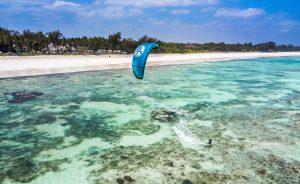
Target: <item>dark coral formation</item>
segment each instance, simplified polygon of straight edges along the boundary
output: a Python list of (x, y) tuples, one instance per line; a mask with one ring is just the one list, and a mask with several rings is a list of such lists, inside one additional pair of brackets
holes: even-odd
[(186, 180), (183, 180), (182, 184), (193, 184), (193, 182), (192, 182), (188, 179), (184, 179)]
[[(231, 181), (240, 181), (240, 183), (247, 183), (247, 177), (245, 174), (234, 171), (230, 174), (226, 174), (221, 171), (216, 172), (212, 171), (206, 171), (202, 169), (201, 165), (206, 159), (213, 160), (215, 159), (207, 155), (201, 154), (194, 150), (182, 148), (180, 144), (176, 141), (165, 139), (163, 141), (149, 146), (149, 147), (136, 146), (126, 147), (116, 147), (110, 150), (105, 151), (88, 158), (96, 163), (102, 163), (103, 167), (101, 169), (92, 171), (92, 175), (101, 178), (100, 180), (96, 180), (95, 183), (103, 184), (110, 183), (114, 180), (124, 181), (126, 184), (126, 179), (119, 176), (122, 175), (129, 175), (133, 177), (137, 183), (144, 181), (143, 177), (148, 177), (139, 175), (139, 169), (144, 168), (151, 168), (162, 175), (159, 181), (163, 183), (183, 183), (187, 184), (198, 183), (225, 183)], [(102, 173), (108, 172), (111, 170), (117, 170), (119, 174), (115, 175), (116, 178), (105, 179), (101, 177)], [(127, 155), (125, 160), (122, 155)], [(166, 146), (171, 145), (173, 146)]]
[(128, 181), (129, 182), (134, 182), (135, 180), (130, 176), (124, 176), (124, 180)]
[(131, 183), (135, 181), (131, 176), (126, 176), (128, 175), (124, 176), (123, 178), (117, 178), (116, 182), (119, 184), (124, 184), (126, 182)]
[(36, 99), (36, 97), (43, 95), (43, 93), (34, 91), (33, 92), (25, 91), (19, 91), (17, 92), (13, 92), (10, 94), (14, 97), (12, 98), (14, 99), (8, 100), (8, 103), (21, 103), (32, 100)]
[(153, 111), (151, 114), (151, 118), (152, 120), (156, 120), (162, 122), (175, 122), (179, 118), (176, 112), (172, 111), (162, 110), (164, 111)]
[(119, 184), (124, 184), (125, 183), (124, 179), (120, 178), (119, 178), (115, 181)]
[(13, 168), (6, 171), (5, 172), (6, 175), (11, 179), (18, 182), (25, 183), (29, 182), (41, 175), (47, 172), (51, 171), (55, 172), (59, 170), (59, 166), (60, 164), (68, 161), (67, 159), (55, 160), (54, 161), (38, 162), (38, 163), (29, 158), (20, 158), (16, 160), (16, 167), (18, 167), (18, 169)]

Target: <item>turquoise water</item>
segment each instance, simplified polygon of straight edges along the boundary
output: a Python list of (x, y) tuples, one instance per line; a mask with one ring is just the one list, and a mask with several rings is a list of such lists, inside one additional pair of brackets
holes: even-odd
[[(300, 58), (278, 58), (274, 59), (261, 59), (156, 67), (148, 67), (144, 80), (135, 80), (130, 69), (53, 75), (0, 80), (0, 183), (67, 183), (115, 183), (124, 181), (130, 183), (124, 177), (129, 176), (133, 179), (132, 183), (299, 183), (300, 179)], [(11, 97), (6, 93), (24, 90), (39, 91), (45, 94), (34, 100), (18, 104), (6, 103)], [(156, 120), (152, 114), (163, 112), (175, 112), (175, 117), (167, 122)], [(213, 144), (208, 145), (209, 138)]]

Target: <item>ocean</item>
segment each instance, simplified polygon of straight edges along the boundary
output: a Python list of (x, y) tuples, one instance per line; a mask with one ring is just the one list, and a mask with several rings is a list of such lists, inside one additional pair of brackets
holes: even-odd
[[(300, 57), (283, 57), (217, 62), (210, 62), (182, 65), (147, 67), (144, 80), (135, 79), (130, 69), (113, 70), (14, 78), (0, 80), (0, 183), (66, 184), (105, 183), (223, 183), (299, 183), (300, 179)], [(9, 103), (13, 98), (12, 93), (22, 91), (44, 93), (31, 100), (20, 103)]]

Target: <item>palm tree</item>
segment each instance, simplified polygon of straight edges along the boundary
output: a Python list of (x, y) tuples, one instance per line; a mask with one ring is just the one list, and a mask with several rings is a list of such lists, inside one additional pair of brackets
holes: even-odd
[(56, 31), (55, 31), (47, 33), (48, 39), (50, 42), (54, 44), (56, 48), (56, 52), (58, 52), (58, 47), (60, 44), (62, 37), (63, 39), (63, 34), (58, 30)]
[(119, 32), (115, 33), (111, 35), (109, 35), (108, 40), (108, 41), (110, 44), (110, 49), (114, 50), (119, 49), (119, 47), (121, 43), (121, 38), (122, 40), (121, 34), (122, 33)]
[(23, 31), (24, 47), (27, 52), (32, 50), (33, 46), (33, 43), (34, 33), (29, 30), (25, 30)]
[(40, 31), (36, 33), (34, 37), (33, 45), (35, 50), (40, 51), (42, 51), (47, 45), (47, 39), (43, 32)]
[(4, 52), (11, 52), (13, 48), (13, 44), (12, 35), (13, 31), (5, 29), (0, 27), (0, 50)]

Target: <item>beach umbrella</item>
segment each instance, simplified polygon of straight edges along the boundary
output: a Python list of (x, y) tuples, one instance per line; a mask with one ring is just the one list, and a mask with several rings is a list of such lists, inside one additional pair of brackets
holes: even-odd
[(140, 45), (136, 48), (136, 49), (133, 55), (132, 63), (132, 67), (133, 73), (137, 79), (143, 79), (144, 75), (144, 72), (148, 56), (151, 52), (154, 48), (155, 49), (159, 48), (159, 45), (156, 43), (144, 43)]

